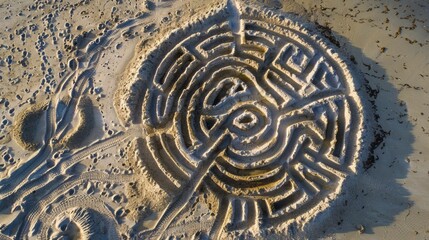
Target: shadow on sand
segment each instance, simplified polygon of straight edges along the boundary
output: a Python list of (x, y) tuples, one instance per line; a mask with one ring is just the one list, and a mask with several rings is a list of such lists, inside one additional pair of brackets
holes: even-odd
[(408, 120), (407, 108), (404, 102), (398, 99), (398, 91), (389, 81), (385, 70), (373, 60), (365, 56), (361, 49), (355, 47), (346, 39), (329, 30), (324, 35), (337, 45), (341, 42), (341, 49), (348, 53), (353, 68), (361, 72), (364, 78), (369, 100), (372, 104), (374, 117), (376, 121), (374, 125), (374, 142), (371, 147), (368, 159), (360, 163), (363, 169), (358, 175), (346, 180), (347, 189), (344, 189), (344, 197), (335, 202), (331, 209), (317, 217), (315, 221), (306, 228), (305, 238), (328, 238), (334, 235), (340, 235), (344, 233), (355, 233), (357, 238), (361, 234), (373, 234), (376, 227), (383, 227), (391, 225), (399, 214), (409, 209), (413, 204), (409, 197), (410, 193), (401, 183), (407, 176), (409, 165), (406, 158), (413, 152), (412, 145), (414, 138), (411, 132), (413, 126)]

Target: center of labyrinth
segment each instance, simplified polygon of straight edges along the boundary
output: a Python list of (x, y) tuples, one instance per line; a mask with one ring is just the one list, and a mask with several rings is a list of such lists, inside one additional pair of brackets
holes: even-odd
[(303, 221), (325, 207), (321, 204), (336, 197), (346, 175), (354, 172), (359, 153), (363, 118), (361, 111), (362, 103), (356, 92), (355, 79), (346, 64), (323, 38), (311, 33), (298, 23), (271, 12), (260, 12), (247, 7), (240, 10), (239, 21), (226, 9), (213, 13), (204, 20), (197, 20), (185, 27), (174, 31), (164, 39), (159, 38), (156, 47), (145, 50), (135, 78), (120, 90), (126, 93), (118, 110), (128, 114), (128, 118), (137, 123), (136, 117), (141, 116), (144, 129), (144, 166), (151, 177), (166, 191), (176, 197), (164, 212), (152, 233), (164, 231), (200, 186), (204, 185), (216, 195), (225, 206), (220, 208), (212, 232), (221, 231), (226, 223), (230, 222), (228, 230), (244, 229), (259, 223), (269, 226), (291, 222)]

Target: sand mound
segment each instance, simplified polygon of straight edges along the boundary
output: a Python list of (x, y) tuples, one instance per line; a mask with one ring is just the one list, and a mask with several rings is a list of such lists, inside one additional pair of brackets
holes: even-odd
[(41, 145), (43, 140), (43, 134), (40, 134), (39, 128), (42, 128), (41, 124), (46, 108), (47, 104), (36, 104), (29, 107), (17, 115), (15, 119), (14, 125), (12, 129), (12, 134), (15, 140), (19, 145), (25, 149), (30, 151), (34, 151), (38, 149)]
[(68, 134), (61, 140), (61, 144), (71, 149), (77, 148), (81, 147), (85, 145), (84, 141), (94, 127), (94, 118), (93, 105), (91, 100), (88, 96), (83, 96), (80, 100), (78, 106), (79, 115), (78, 116), (78, 125)]
[[(147, 154), (148, 154), (145, 150), (145, 142), (142, 138), (137, 138), (133, 143), (133, 147), (130, 148), (130, 155), (129, 159), (131, 162), (132, 168), (136, 170), (136, 183), (129, 186), (130, 193), (127, 195), (132, 196), (129, 203), (132, 207), (131, 208), (138, 208), (143, 205), (145, 209), (144, 213), (139, 213), (146, 216), (135, 217), (137, 219), (146, 217), (152, 213), (157, 212), (162, 212), (163, 208), (168, 204), (169, 195), (158, 183), (153, 180), (154, 178), (153, 171), (150, 170), (150, 163), (148, 163)], [(136, 214), (141, 211), (136, 210)]]
[(78, 208), (79, 207), (69, 209), (61, 213), (55, 218), (52, 224), (52, 231), (50, 239), (103, 239), (109, 238), (108, 231), (109, 226), (104, 222), (102, 220), (103, 216), (98, 216), (99, 214), (90, 209)]

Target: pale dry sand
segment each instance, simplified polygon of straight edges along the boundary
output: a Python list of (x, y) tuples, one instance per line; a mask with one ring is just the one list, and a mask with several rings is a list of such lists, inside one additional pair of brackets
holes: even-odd
[(239, 0), (177, 1), (162, 0), (68, 1), (4, 1), (0, 5), (0, 239), (241, 239), (429, 239), (429, 163), (425, 160), (428, 155), (429, 107), (429, 4), (426, 0), (409, 1), (265, 0), (243, 1)]

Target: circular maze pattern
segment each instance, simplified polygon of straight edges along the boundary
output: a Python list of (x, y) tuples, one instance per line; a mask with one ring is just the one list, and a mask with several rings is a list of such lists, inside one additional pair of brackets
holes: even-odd
[[(238, 21), (225, 9), (173, 32), (144, 54), (137, 78), (124, 99), (130, 108), (131, 119), (141, 115), (145, 133), (145, 166), (153, 178), (167, 191), (176, 195), (203, 183), (228, 205), (217, 215), (225, 217), (221, 224), (228, 225), (231, 230), (249, 227), (259, 221), (270, 226), (290, 221), (298, 221), (299, 216), (314, 213), (313, 209), (322, 208), (320, 204), (333, 199), (337, 195), (345, 177), (354, 171), (360, 150), (363, 125), (362, 102), (356, 91), (356, 78), (345, 63), (325, 40), (287, 17), (270, 12), (261, 12), (247, 7), (242, 9)], [(232, 209), (229, 221), (227, 215), (228, 209)], [(143, 104), (129, 104), (139, 102), (138, 97)]]

